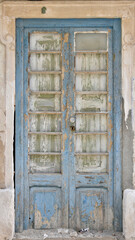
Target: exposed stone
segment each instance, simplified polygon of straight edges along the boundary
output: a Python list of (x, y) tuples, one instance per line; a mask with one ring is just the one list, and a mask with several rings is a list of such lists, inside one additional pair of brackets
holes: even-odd
[(126, 240), (130, 240), (135, 239), (135, 190), (127, 189), (124, 191), (123, 208), (123, 227), (124, 235)]
[[(88, 232), (84, 234), (79, 234), (78, 235), (76, 231), (72, 229), (64, 229), (62, 235), (60, 231), (60, 233), (59, 234), (57, 228), (55, 231), (54, 229), (50, 230), (34, 230), (30, 229), (32, 230), (27, 230), (22, 233), (15, 234), (15, 238), (14, 236), (13, 240), (43, 240), (45, 235), (49, 237), (45, 238), (47, 240), (124, 240), (123, 236), (119, 233), (107, 232), (102, 232), (92, 233)], [(71, 236), (70, 233), (76, 233), (77, 235), (75, 236)], [(64, 230), (68, 230), (68, 233), (64, 233), (66, 231)]]
[(6, 189), (7, 190), (2, 189), (4, 190), (0, 190), (0, 240), (11, 240), (13, 236), (14, 230), (14, 213), (13, 208), (14, 210), (14, 190)]

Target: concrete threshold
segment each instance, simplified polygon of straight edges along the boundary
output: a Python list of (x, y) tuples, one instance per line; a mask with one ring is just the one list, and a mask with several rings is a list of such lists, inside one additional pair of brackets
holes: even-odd
[(14, 240), (124, 240), (123, 234), (121, 233), (112, 232), (108, 232), (102, 231), (104, 232), (89, 231), (81, 233), (77, 232), (76, 231), (72, 229), (68, 229), (42, 230), (37, 230), (29, 229), (31, 230), (26, 230), (21, 233), (16, 233), (13, 239)]

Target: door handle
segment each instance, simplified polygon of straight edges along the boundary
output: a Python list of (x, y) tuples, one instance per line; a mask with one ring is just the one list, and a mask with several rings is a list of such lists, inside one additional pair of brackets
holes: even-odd
[(72, 131), (75, 131), (76, 121), (76, 120), (75, 116), (71, 116), (73, 117), (70, 117), (69, 121), (69, 125)]

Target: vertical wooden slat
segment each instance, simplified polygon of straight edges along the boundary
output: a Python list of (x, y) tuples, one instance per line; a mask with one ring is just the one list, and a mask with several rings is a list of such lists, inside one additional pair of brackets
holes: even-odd
[(27, 52), (28, 46), (28, 30), (25, 29), (24, 32), (24, 50), (25, 48), (24, 55), (24, 70), (23, 68), (24, 74), (23, 84), (24, 88), (23, 97), (24, 106), (23, 115), (24, 113), (23, 119), (24, 131), (23, 142), (24, 140), (23, 158), (24, 178), (24, 229), (28, 229), (29, 227), (29, 182), (28, 177), (29, 179), (28, 172), (28, 134), (28, 100), (29, 102), (28, 93), (28, 72), (27, 73), (28, 65), (28, 50)]
[(122, 231), (122, 181), (121, 177), (122, 165), (121, 158), (122, 160), (122, 140), (121, 142), (122, 136), (122, 100), (121, 95), (122, 97), (121, 90), (121, 70), (120, 72), (121, 66), (121, 20), (119, 19), (114, 19), (114, 31), (113, 40), (115, 44), (114, 47), (114, 57), (115, 55), (114, 62), (114, 107), (115, 105), (114, 112), (114, 134), (115, 138), (114, 145), (114, 169), (116, 169), (114, 172), (114, 180), (115, 178), (114, 187), (114, 215), (114, 223), (115, 231)]
[(15, 142), (16, 146), (15, 153), (15, 170), (16, 168), (15, 175), (15, 179), (16, 197), (15, 201), (16, 205), (15, 218), (16, 222), (15, 224), (15, 228), (17, 232), (22, 232), (23, 230), (23, 218), (24, 214), (23, 201), (23, 66), (23, 40), (22, 42), (23, 36), (23, 21), (21, 20), (17, 20), (17, 26), (16, 30), (17, 35), (16, 42), (16, 133)]
[(68, 170), (69, 172), (69, 167), (68, 163), (69, 159), (69, 128), (68, 124), (69, 110), (69, 102), (68, 97), (69, 81), (70, 77), (69, 72), (69, 33), (63, 33), (62, 36), (62, 80), (63, 84), (62, 85), (63, 89), (62, 100), (62, 129), (63, 137), (62, 156), (62, 227), (64, 228), (68, 228), (68, 218), (69, 206), (68, 202), (69, 196), (68, 198), (69, 184), (68, 179), (69, 175)]

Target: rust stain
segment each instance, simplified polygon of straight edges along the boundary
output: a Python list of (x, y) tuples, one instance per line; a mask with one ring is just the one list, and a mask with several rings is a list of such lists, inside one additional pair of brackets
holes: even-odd
[(110, 132), (108, 144), (108, 151), (110, 151), (112, 147), (113, 142), (112, 141), (112, 131), (113, 127), (111, 119), (109, 119), (108, 124), (108, 128)]
[[(63, 135), (63, 143), (65, 143), (65, 141), (66, 141), (68, 137), (66, 133)], [(65, 144), (63, 144), (63, 151), (65, 151)]]
[(17, 196), (17, 209), (18, 209), (20, 198), (21, 193), (19, 191), (19, 194)]
[(26, 114), (25, 114), (24, 115), (25, 123), (28, 119), (28, 115)]
[(115, 61), (115, 54), (113, 54), (113, 61)]
[(111, 102), (108, 102), (108, 110), (111, 111)]
[(69, 39), (69, 33), (65, 33), (64, 36), (64, 42), (67, 43), (68, 43)]

